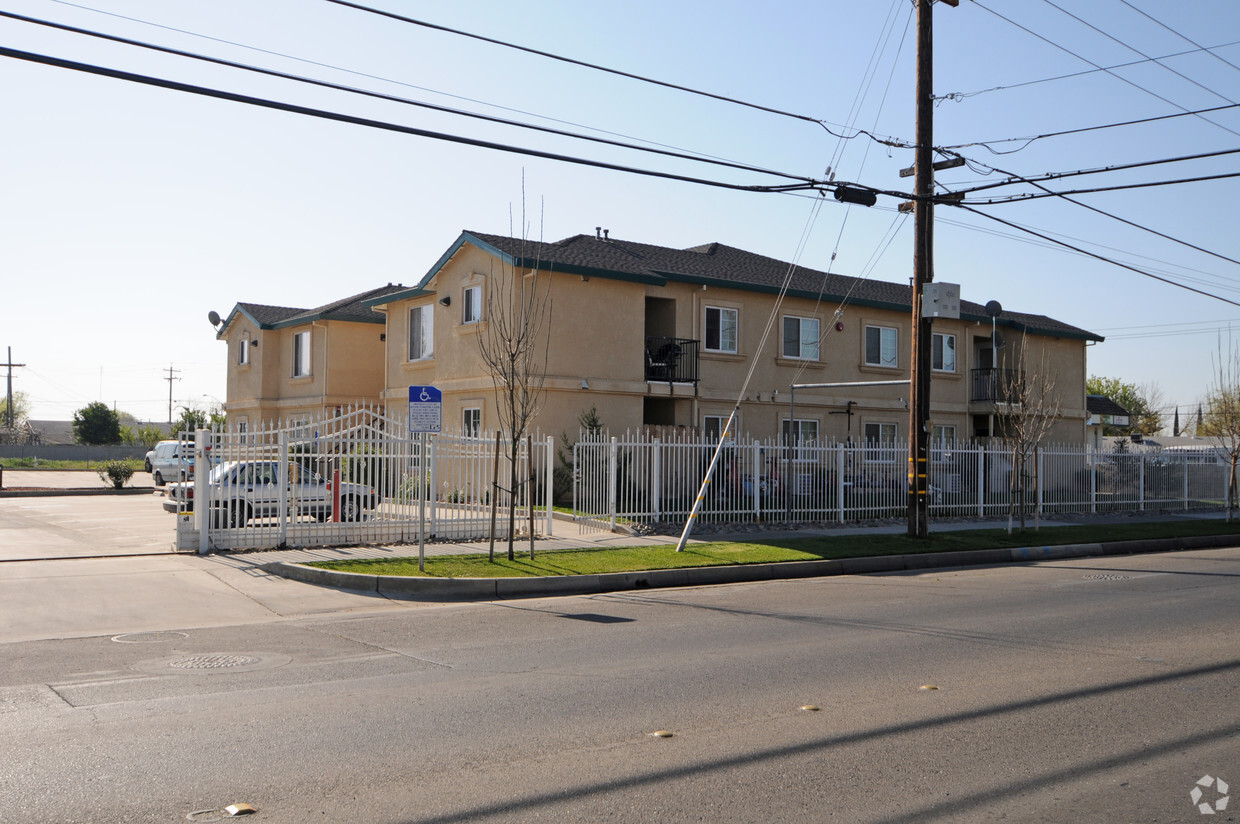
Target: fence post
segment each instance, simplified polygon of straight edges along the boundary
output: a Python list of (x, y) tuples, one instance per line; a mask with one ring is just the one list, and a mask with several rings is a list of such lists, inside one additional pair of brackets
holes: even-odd
[(1147, 453), (1140, 453), (1139, 474), (1139, 511), (1145, 511), (1145, 466)]
[(194, 479), (195, 519), (199, 528), (199, 544), (198, 553), (203, 556), (209, 553), (210, 492), (209, 487), (210, 466), (208, 459), (207, 441), (209, 430), (199, 428), (195, 434), (195, 474)]
[(841, 524), (845, 522), (845, 490), (844, 479), (846, 454), (849, 444), (836, 444), (836, 484), (835, 495), (838, 511), (838, 520)]
[(1035, 480), (1036, 514), (1041, 517), (1044, 514), (1043, 509), (1044, 496), (1043, 489), (1044, 454), (1040, 447), (1035, 447), (1035, 471), (1036, 475)]
[(654, 438), (651, 445), (652, 452), (651, 457), (651, 506), (652, 520), (656, 523), (661, 520), (661, 439)]
[(986, 489), (985, 466), (989, 453), (989, 447), (980, 443), (976, 443), (977, 465), (976, 485), (977, 491), (977, 511), (978, 517), (984, 517), (985, 513), (985, 501)]
[(1182, 481), (1184, 505), (1185, 512), (1189, 509), (1188, 453), (1184, 452), (1181, 456), (1182, 460)]
[(608, 480), (608, 496), (609, 528), (614, 532), (616, 526), (617, 504), (618, 447), (617, 438), (613, 436), (610, 440)]
[(760, 503), (760, 473), (761, 451), (759, 442), (755, 440), (751, 445), (751, 452), (750, 481), (752, 493), (751, 498), (751, 504), (755, 522), (761, 519)]
[(544, 464), (545, 468), (544, 495), (546, 514), (546, 524), (545, 528), (547, 537), (553, 537), (554, 509), (554, 477), (555, 441), (553, 436), (548, 436), (545, 440), (545, 457)]
[(1091, 514), (1096, 514), (1097, 510), (1097, 475), (1096, 450), (1091, 446), (1088, 451), (1088, 457), (1090, 469), (1090, 508)]
[(276, 474), (279, 484), (278, 498), (279, 512), (279, 546), (284, 547), (287, 542), (289, 515), (288, 508), (289, 502), (288, 498), (290, 478), (288, 476), (288, 429), (281, 429), (279, 436), (279, 461)]

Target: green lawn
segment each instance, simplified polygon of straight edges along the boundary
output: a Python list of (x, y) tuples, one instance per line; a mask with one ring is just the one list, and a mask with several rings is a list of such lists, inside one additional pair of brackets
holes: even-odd
[(417, 558), (373, 559), (311, 563), (316, 567), (363, 574), (449, 578), (483, 578), (553, 576), (728, 565), (753, 564), (999, 548), (1054, 545), (1240, 533), (1240, 524), (1217, 521), (1204, 521), (1052, 527), (1009, 535), (1002, 529), (970, 530), (934, 533), (924, 542), (904, 535), (846, 535), (690, 544), (683, 553), (675, 553), (675, 543), (654, 546), (546, 551), (508, 561), (505, 554), (497, 553), (496, 561), (490, 562), (486, 555), (427, 556), (424, 573), (419, 572)]
[[(25, 457), (23, 458), (6, 458), (0, 459), (0, 463), (5, 469), (24, 470), (93, 470), (106, 463), (112, 459), (99, 459), (90, 461), (82, 460), (51, 460), (40, 458), (36, 467), (34, 457)], [(137, 472), (144, 471), (144, 461), (140, 458), (130, 458), (122, 460)]]

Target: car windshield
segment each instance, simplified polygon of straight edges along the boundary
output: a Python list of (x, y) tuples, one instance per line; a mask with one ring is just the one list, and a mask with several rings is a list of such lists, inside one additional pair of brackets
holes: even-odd
[(221, 483), (225, 476), (228, 475), (231, 481), (231, 473), (233, 468), (237, 466), (237, 462), (230, 461), (214, 467), (211, 472), (209, 477), (210, 483)]

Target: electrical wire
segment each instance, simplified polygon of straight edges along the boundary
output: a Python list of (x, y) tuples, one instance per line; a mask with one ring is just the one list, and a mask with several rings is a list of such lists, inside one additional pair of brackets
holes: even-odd
[(1240, 45), (1240, 41), (1234, 41), (1214, 46), (1198, 48), (1164, 55), (1146, 60), (1138, 60), (1044, 78), (968, 92), (956, 92), (934, 97), (936, 102), (951, 100), (958, 102), (968, 98), (997, 91), (1010, 90), (1038, 84), (1068, 79), (1140, 65), (1150, 62), (1184, 56), (1204, 51), (1209, 52), (1213, 49), (1220, 49)]
[(1017, 194), (977, 200), (969, 200), (965, 202), (974, 205), (990, 205), (1003, 203), (1018, 202), (1049, 197), (1065, 197), (1071, 195), (1088, 194), (1149, 188), (1198, 182), (1203, 182), (1240, 177), (1240, 171), (1234, 172), (1158, 181), (1154, 181), (1093, 188), (1061, 191), (1049, 191)]
[[(404, 134), (527, 156), (675, 181), (692, 183), (737, 191), (760, 192), (787, 191), (788, 186), (744, 185), (612, 163), (472, 138), (303, 106), (175, 81), (4, 47), (0, 47), (0, 56), (177, 91), (265, 108)], [(782, 173), (774, 173), (778, 176), (803, 181), (796, 186), (808, 188), (837, 188), (846, 184), (829, 183)], [(695, 162), (713, 162), (702, 158), (694, 158)]]
[(429, 103), (260, 67), (78, 27), (0, 10), (0, 17), (6, 18), (162, 53), (329, 89), (493, 123), (669, 157), (688, 160), (794, 179), (801, 178), (772, 170), (708, 156), (698, 153), (685, 153), (590, 136)]
[[(1211, 113), (1240, 107), (1240, 104), (1229, 104), (1208, 108), (1119, 122), (1046, 133), (1032, 136), (973, 142), (940, 147), (944, 149), (960, 149), (981, 146), (986, 148), (995, 154), (1009, 154), (1022, 150), (1034, 142), (1042, 139), (1143, 124), (1183, 117)], [(1004, 143), (1024, 141), (1025, 145), (1013, 150), (1002, 152), (993, 149), (990, 144)]]
[[(1099, 65), (1079, 54), (1011, 19), (990, 8), (978, 0), (973, 0), (973, 5), (984, 10), (1052, 46), (1098, 69), (1105, 71), (1109, 75), (1181, 111), (1188, 112), (1187, 108), (1143, 86)], [(1197, 115), (1198, 118), (1233, 135), (1240, 137), (1240, 133), (1203, 115)]]
[(966, 205), (958, 205), (958, 207), (977, 215), (1040, 238), (1051, 243), (1061, 246), (1095, 259), (1133, 272), (1146, 277), (1207, 297), (1235, 306), (1240, 307), (1240, 302), (1228, 299), (1212, 293), (1186, 285), (1139, 268), (1132, 266), (1036, 232), (1012, 222), (1003, 219)]
[(1139, 8), (1127, 0), (1117, 0), (1124, 5), (1135, 11), (1169, 32), (1197, 47), (1196, 51), (1204, 51), (1213, 58), (1240, 72), (1240, 67), (1217, 54), (1212, 50), (1221, 47), (1207, 47), (1203, 46), (1187, 36)]

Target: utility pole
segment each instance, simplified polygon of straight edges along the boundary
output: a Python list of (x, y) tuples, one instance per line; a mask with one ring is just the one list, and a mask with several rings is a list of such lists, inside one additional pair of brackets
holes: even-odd
[(168, 376), (163, 379), (169, 382), (168, 418), (168, 423), (172, 424), (173, 392), (173, 380), (181, 380), (173, 374), (178, 373), (182, 370), (175, 370), (171, 364), (167, 370)]
[[(914, 215), (914, 271), (911, 306), (911, 370), (909, 410), (908, 535), (925, 539), (929, 533), (928, 502), (929, 446), (932, 327), (932, 319), (922, 317), (924, 285), (933, 281), (933, 205), (931, 199), (934, 193), (933, 166), (933, 51), (932, 0), (917, 0), (917, 50)], [(955, 8), (960, 0), (941, 0)]]
[(15, 428), (15, 413), (13, 396), (12, 377), (12, 371), (14, 367), (23, 367), (26, 365), (12, 362), (11, 346), (7, 348), (7, 357), (5, 366), (7, 367), (7, 395), (6, 418), (6, 428), (11, 430)]

